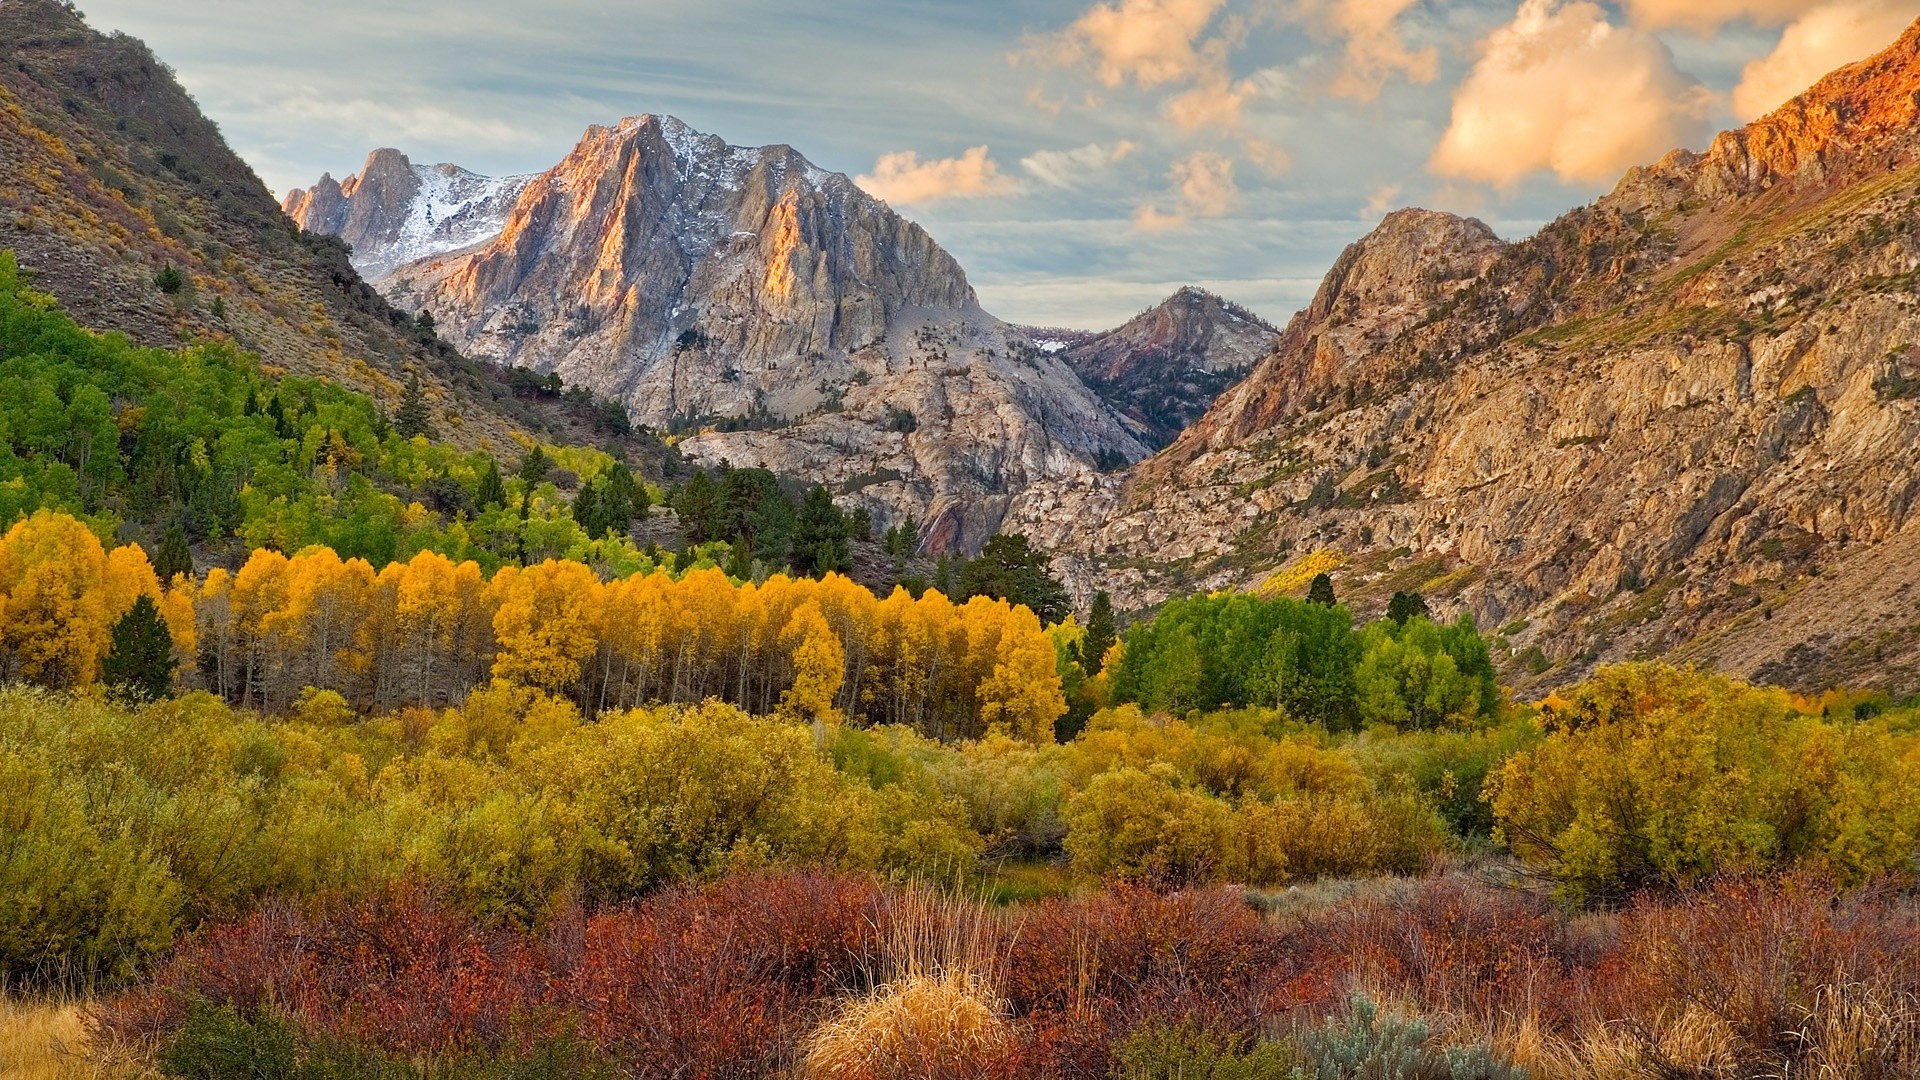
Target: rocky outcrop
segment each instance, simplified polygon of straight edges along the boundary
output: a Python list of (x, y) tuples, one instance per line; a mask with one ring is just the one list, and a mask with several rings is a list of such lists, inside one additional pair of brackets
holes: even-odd
[[(863, 504), (884, 523), (915, 515), (931, 549), (975, 548), (993, 533), (1010, 496), (1041, 480), (1084, 475), (1144, 457), (1149, 448), (1058, 358), (981, 310), (963, 270), (927, 233), (839, 175), (818, 169), (790, 147), (740, 148), (666, 117), (645, 116), (590, 130), (560, 166), (525, 182), (495, 235), (476, 245), (400, 264), (380, 280), (388, 295), (410, 310), (431, 312), (442, 334), (472, 355), (542, 371), (626, 404), (634, 421), (685, 436), (680, 449), (697, 462), (757, 465), (832, 485), (848, 504)], [(378, 236), (404, 198), (405, 174), (377, 153), (356, 184), (341, 185), (349, 209), (341, 216), (325, 181), (287, 206), (315, 224)]]
[[(1113, 331), (1056, 341), (1058, 354), (1093, 390), (1122, 413), (1154, 448), (1164, 447), (1202, 415), (1222, 393), (1245, 377), (1254, 365), (1273, 351), (1280, 332), (1251, 312), (1203, 290), (1189, 287)], [(1045, 331), (1032, 331), (1032, 335), (1048, 347)]]
[(451, 164), (418, 166), (397, 150), (381, 149), (372, 152), (362, 170), (342, 183), (325, 174), (311, 189), (292, 189), (283, 200), (283, 211), (306, 231), (339, 237), (352, 247), (354, 265), (370, 278), (379, 279), (404, 263), (468, 247), (500, 235), (509, 212), (531, 177), (487, 178)]
[[(1401, 588), (1427, 592), (1443, 612), (1469, 612), (1497, 636), (1511, 676), (1525, 688), (1574, 679), (1602, 660), (1674, 654), (1815, 689), (1833, 681), (1920, 691), (1911, 643), (1920, 626), (1920, 474), (1913, 467), (1920, 420), (1920, 132), (1910, 123), (1920, 76), (1920, 33), (1910, 33), (1885, 54), (1831, 76), (1807, 95), (1701, 154), (1680, 153), (1629, 174), (1615, 192), (1517, 244), (1502, 245), (1477, 223), (1419, 212), (1397, 215), (1346, 253), (1271, 357), (1168, 450), (1126, 474), (1039, 485), (1014, 502), (1007, 523), (1060, 550), (1078, 589), (1109, 588), (1141, 608), (1177, 591), (1255, 584), (1308, 551), (1334, 549), (1348, 559), (1337, 585), (1364, 612)], [(1853, 596), (1860, 582), (1875, 582), (1869, 602)]]

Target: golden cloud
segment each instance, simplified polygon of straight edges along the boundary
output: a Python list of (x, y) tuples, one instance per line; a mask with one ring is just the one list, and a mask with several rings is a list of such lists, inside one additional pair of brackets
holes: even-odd
[(1732, 96), (1735, 113), (1744, 121), (1764, 115), (1803, 92), (1829, 72), (1878, 52), (1896, 39), (1909, 26), (1916, 13), (1912, 7), (1887, 0), (1834, 0), (1805, 14), (1787, 28), (1774, 52), (1749, 64)]
[(1137, 208), (1134, 219), (1135, 227), (1143, 231), (1159, 231), (1184, 226), (1194, 219), (1225, 216), (1239, 203), (1239, 191), (1235, 182), (1233, 161), (1218, 152), (1199, 151), (1176, 163), (1169, 172), (1176, 208), (1166, 212), (1151, 203)]
[(1700, 139), (1716, 102), (1711, 92), (1675, 68), (1670, 50), (1648, 31), (1611, 25), (1604, 10), (1589, 0), (1525, 0), (1514, 20), (1484, 40), (1475, 68), (1455, 92), (1451, 123), (1429, 164), (1434, 173), (1507, 187), (1538, 171), (1550, 171), (1565, 181), (1591, 183), (1612, 178), (1633, 164), (1655, 160), (1668, 150)]
[(1777, 25), (1787, 22), (1821, 6), (1824, 0), (1623, 0), (1623, 8), (1635, 23), (1651, 28), (1679, 27), (1711, 32), (1726, 23), (1744, 19), (1763, 25)]
[(1296, 0), (1293, 12), (1318, 34), (1345, 40), (1344, 63), (1328, 88), (1332, 95), (1370, 102), (1378, 97), (1386, 82), (1397, 74), (1420, 86), (1432, 82), (1438, 74), (1438, 54), (1435, 48), (1410, 49), (1399, 31), (1399, 18), (1419, 0)]
[(878, 158), (873, 173), (856, 177), (856, 183), (870, 194), (886, 202), (899, 205), (932, 203), (941, 199), (1006, 195), (1017, 191), (1018, 183), (1001, 174), (997, 163), (990, 156), (985, 145), (971, 148), (958, 157), (923, 161), (912, 151), (889, 153)]

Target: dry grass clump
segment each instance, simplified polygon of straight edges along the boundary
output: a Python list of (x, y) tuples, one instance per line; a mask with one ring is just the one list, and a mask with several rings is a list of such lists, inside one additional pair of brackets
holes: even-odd
[(964, 969), (907, 975), (847, 1003), (810, 1035), (805, 1042), (802, 1075), (809, 1080), (933, 1080), (964, 1080), (993, 1076), (1012, 1057), (1017, 1044), (1006, 1005), (985, 978)]
[(134, 1080), (153, 1075), (134, 1055), (96, 1037), (84, 1003), (77, 1000), (26, 1000), (0, 994), (0, 1076), (8, 1080)]

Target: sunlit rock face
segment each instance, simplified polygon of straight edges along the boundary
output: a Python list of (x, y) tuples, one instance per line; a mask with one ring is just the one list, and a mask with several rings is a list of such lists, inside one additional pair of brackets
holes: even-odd
[(1816, 690), (1836, 682), (1920, 691), (1920, 156), (1920, 30), (1880, 56), (1836, 73), (1774, 114), (1719, 138), (1705, 154), (1678, 153), (1627, 175), (1613, 193), (1510, 245), (1475, 221), (1417, 211), (1396, 214), (1342, 255), (1313, 303), (1283, 331), (1277, 349), (1164, 452), (1120, 476), (1066, 478), (1029, 488), (1010, 507), (1007, 524), (1059, 550), (1077, 589), (1109, 588), (1136, 609), (1191, 589), (1252, 585), (1309, 550), (1336, 549), (1349, 556), (1341, 594), (1366, 613), (1399, 589), (1415, 589), (1499, 632), (1511, 677), (1537, 688), (1574, 678), (1605, 660), (1676, 654)]
[[(765, 467), (827, 484), (848, 503), (866, 505), (884, 523), (916, 516), (932, 549), (973, 549), (992, 534), (1011, 495), (1040, 480), (1084, 475), (1147, 455), (1137, 429), (1086, 387), (1063, 361), (982, 310), (962, 268), (930, 236), (840, 175), (817, 168), (790, 147), (737, 148), (667, 117), (641, 116), (612, 127), (593, 127), (558, 167), (516, 184), (513, 202), (490, 233), (386, 268), (369, 261), (381, 289), (410, 311), (430, 311), (443, 335), (471, 355), (532, 368), (625, 404), (636, 422), (687, 434), (681, 448), (696, 461)], [(376, 261), (421, 220), (403, 158), (380, 152), (350, 190), (323, 182), (287, 204), (303, 224), (373, 238), (363, 257)]]

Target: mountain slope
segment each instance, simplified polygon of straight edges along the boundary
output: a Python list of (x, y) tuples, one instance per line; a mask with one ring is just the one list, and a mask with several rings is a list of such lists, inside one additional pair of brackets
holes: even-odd
[[(1343, 256), (1312, 307), (1292, 322), (1277, 352), (1167, 451), (1122, 477), (1048, 485), (1022, 495), (1008, 521), (1067, 551), (1077, 585), (1116, 589), (1139, 607), (1179, 589), (1253, 583), (1311, 549), (1345, 552), (1342, 595), (1367, 608), (1397, 589), (1420, 589), (1506, 633), (1514, 677), (1552, 685), (1604, 660), (1667, 652), (1816, 688), (1841, 676), (1862, 684), (1920, 690), (1920, 473), (1911, 466), (1920, 437), (1920, 105), (1920, 24), (1884, 54), (1836, 73), (1773, 115), (1719, 138), (1705, 155), (1677, 152), (1519, 244), (1503, 245), (1477, 223), (1419, 211), (1396, 215)], [(1880, 581), (1888, 595), (1860, 610), (1839, 581)]]
[(1201, 416), (1224, 391), (1245, 377), (1255, 364), (1274, 349), (1279, 331), (1247, 310), (1203, 290), (1188, 287), (1116, 329), (1066, 343), (1059, 355), (1096, 393), (1137, 424), (1145, 440), (1156, 449), (1164, 447)]
[(360, 279), (341, 243), (292, 228), (269, 191), (231, 150), (162, 63), (135, 38), (99, 34), (58, 0), (0, 1), (0, 247), (14, 250), (41, 290), (51, 293), (86, 327), (124, 332), (143, 345), (176, 345), (182, 336), (224, 338), (260, 355), (271, 369), (331, 378), (394, 405), (410, 372), (420, 377), (439, 432), (464, 444), (511, 447), (515, 436), (549, 430), (555, 439), (594, 437), (561, 403), (535, 403), (516, 398), (504, 372), (469, 362), (384, 301)]
[[(549, 373), (626, 403), (636, 421), (690, 435), (681, 447), (694, 460), (762, 466), (826, 483), (888, 523), (912, 514), (928, 525), (925, 541), (933, 551), (976, 547), (993, 533), (1008, 497), (1032, 483), (1144, 457), (1148, 448), (1066, 365), (981, 309), (961, 267), (931, 237), (841, 176), (819, 169), (789, 147), (737, 148), (667, 117), (645, 116), (590, 130), (561, 164), (526, 183), (497, 235), (481, 244), (400, 265), (378, 282), (398, 304), (432, 314), (443, 334), (473, 355)], [(289, 204), (311, 224), (344, 221), (329, 192)]]

